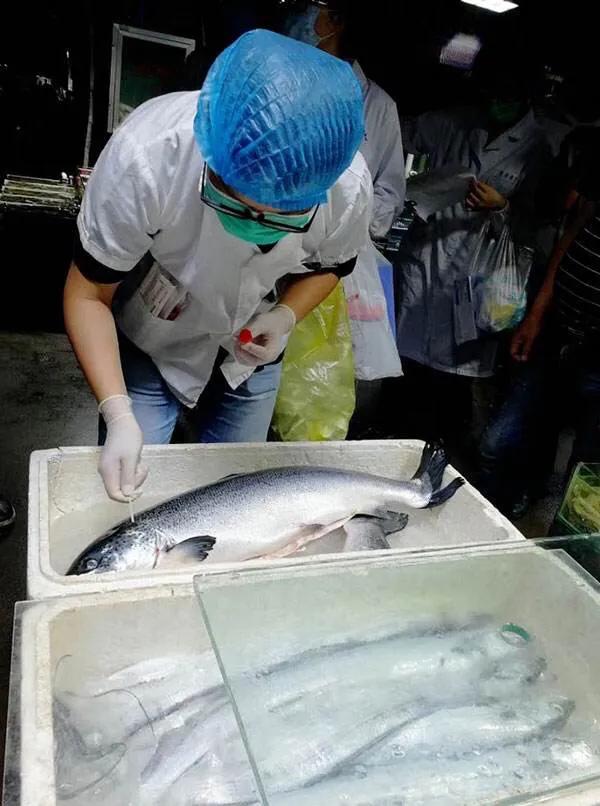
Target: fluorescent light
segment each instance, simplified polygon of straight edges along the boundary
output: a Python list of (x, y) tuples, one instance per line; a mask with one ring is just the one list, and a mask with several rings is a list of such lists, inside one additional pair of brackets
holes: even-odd
[(452, 37), (449, 41), (441, 50), (440, 61), (441, 64), (464, 70), (471, 70), (478, 54), (482, 46), (481, 40), (475, 36), (462, 33), (459, 33)]
[(462, 2), (473, 5), (498, 13), (502, 13), (518, 7), (518, 4), (507, 0), (462, 0)]

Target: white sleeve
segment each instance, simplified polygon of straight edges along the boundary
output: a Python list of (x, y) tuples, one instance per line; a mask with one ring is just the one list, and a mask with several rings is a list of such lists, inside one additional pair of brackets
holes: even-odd
[(401, 213), (404, 206), (406, 189), (405, 164), (401, 130), (396, 104), (392, 103), (386, 108), (386, 119), (382, 121), (379, 133), (378, 147), (380, 151), (379, 169), (377, 175), (373, 177), (374, 191), (373, 212), (370, 229), (372, 238), (385, 237), (389, 231), (397, 215)]
[(116, 271), (130, 271), (150, 249), (153, 235), (160, 229), (160, 208), (156, 183), (142, 148), (137, 145), (121, 130), (114, 135), (103, 150), (87, 184), (77, 222), (81, 243), (85, 251), (102, 264)]
[(369, 239), (369, 226), (372, 214), (373, 194), (373, 185), (367, 166), (361, 154), (357, 154), (352, 164), (332, 189), (332, 224), (318, 250), (319, 260), (323, 268), (332, 268), (354, 259)]

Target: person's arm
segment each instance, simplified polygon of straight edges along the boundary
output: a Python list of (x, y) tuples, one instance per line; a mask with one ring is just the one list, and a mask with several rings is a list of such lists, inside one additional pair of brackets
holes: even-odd
[(82, 274), (77, 265), (73, 263), (68, 274), (64, 292), (64, 315), (66, 328), (76, 355), (91, 389), (99, 403), (99, 410), (105, 420), (107, 433), (99, 464), (99, 469), (108, 495), (114, 500), (124, 503), (137, 497), (148, 472), (141, 464), (141, 455), (143, 444), (142, 432), (132, 411), (132, 405), (127, 393), (122, 371), (116, 329), (111, 306), (118, 284), (102, 285), (91, 281)]
[(122, 372), (115, 324), (111, 309), (112, 300), (119, 283), (149, 251), (153, 240), (151, 234), (161, 230), (161, 211), (169, 182), (160, 174), (161, 166), (168, 172), (169, 160), (160, 161), (155, 154), (151, 165), (144, 149), (126, 122), (112, 137), (99, 158), (87, 185), (77, 223), (78, 229), (74, 261), (68, 276), (64, 294), (64, 312), (67, 331), (88, 382), (99, 403), (99, 410), (106, 424), (106, 439), (99, 459), (99, 469), (109, 497), (125, 503), (138, 495), (146, 475), (141, 463), (143, 436), (132, 410), (132, 402), (128, 396)]
[(121, 366), (116, 329), (111, 307), (118, 284), (102, 285), (89, 281), (81, 272), (74, 262), (69, 271), (64, 291), (64, 314), (66, 330), (76, 355), (90, 388), (99, 403), (109, 397), (127, 394)]
[(550, 258), (545, 279), (540, 290), (531, 307), (529, 313), (514, 333), (511, 344), (511, 354), (513, 359), (520, 362), (525, 362), (529, 359), (533, 346), (541, 331), (544, 319), (552, 303), (556, 278), (560, 266), (567, 251), (581, 230), (593, 215), (595, 208), (595, 204), (581, 198), (572, 218), (563, 235), (556, 245)]
[(380, 150), (378, 173), (373, 178), (374, 191), (373, 210), (370, 226), (370, 233), (372, 238), (384, 238), (390, 230), (396, 216), (401, 213), (405, 203), (406, 187), (405, 164), (401, 130), (396, 105), (392, 104), (386, 108), (385, 120), (379, 122), (380, 130), (377, 140), (377, 145)]
[(339, 277), (332, 273), (325, 273), (298, 277), (293, 279), (280, 299), (280, 304), (285, 305), (292, 310), (298, 323), (316, 307), (329, 296), (339, 282)]
[(259, 314), (250, 321), (244, 330), (248, 332), (247, 341), (239, 341), (235, 349), (236, 357), (240, 363), (252, 366), (258, 366), (273, 362), (279, 357), (289, 336), (297, 323), (303, 319), (329, 295), (337, 285), (339, 277), (332, 273), (319, 273), (292, 279), (289, 283), (278, 304), (268, 312)]

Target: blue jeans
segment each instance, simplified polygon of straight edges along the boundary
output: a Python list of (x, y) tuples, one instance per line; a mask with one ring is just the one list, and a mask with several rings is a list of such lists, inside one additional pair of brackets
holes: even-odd
[(501, 510), (509, 510), (523, 493), (538, 494), (554, 467), (559, 432), (568, 418), (574, 423), (576, 436), (568, 471), (578, 462), (600, 462), (600, 354), (598, 346), (590, 347), (571, 342), (558, 331), (549, 328), (542, 338), (536, 353), (526, 364), (515, 367), (506, 397), (484, 432), (479, 448), (480, 472), (479, 488)]
[[(194, 440), (201, 443), (240, 442), (262, 442), (266, 440), (274, 408), (281, 375), (281, 362), (259, 368), (248, 380), (235, 390), (230, 388), (221, 372), (218, 362), (194, 412)], [(169, 444), (183, 406), (168, 387), (151, 358), (121, 335), (120, 339), (121, 361), (127, 389), (133, 403), (133, 411), (142, 430), (145, 444)], [(99, 439), (101, 445), (105, 438), (105, 428), (101, 420)]]

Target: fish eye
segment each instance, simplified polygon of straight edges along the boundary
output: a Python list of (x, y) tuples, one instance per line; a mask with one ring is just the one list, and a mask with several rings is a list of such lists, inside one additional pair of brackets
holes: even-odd
[(90, 571), (96, 570), (98, 566), (98, 561), (95, 559), (91, 558), (86, 561), (85, 566), (85, 570)]

